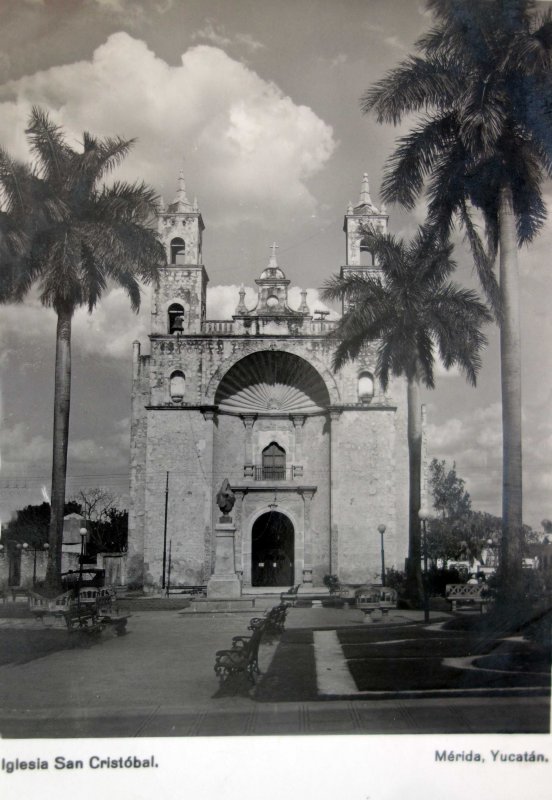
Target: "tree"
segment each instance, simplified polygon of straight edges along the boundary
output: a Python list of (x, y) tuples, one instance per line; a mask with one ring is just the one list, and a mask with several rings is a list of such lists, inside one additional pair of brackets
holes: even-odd
[(98, 521), (106, 517), (108, 510), (116, 505), (118, 501), (117, 495), (101, 487), (96, 487), (79, 490), (73, 499), (75, 503), (79, 504), (82, 510), (82, 514), (87, 521)]
[(335, 277), (326, 284), (323, 295), (328, 300), (341, 299), (347, 301), (350, 310), (342, 317), (333, 334), (339, 341), (333, 359), (333, 368), (338, 369), (349, 360), (355, 360), (368, 342), (377, 342), (376, 374), (385, 392), (391, 376), (405, 376), (407, 382), (409, 470), (409, 542), (408, 579), (409, 593), (413, 599), (419, 599), (423, 592), (421, 573), (421, 539), (419, 518), (421, 482), (421, 417), (420, 384), (434, 388), (434, 362), (436, 348), (445, 367), (459, 366), (473, 386), (480, 366), (480, 350), (487, 343), (480, 326), (490, 319), (490, 314), (474, 293), (449, 282), (448, 277), (455, 269), (451, 245), (426, 228), (420, 228), (410, 244), (367, 227), (363, 234), (364, 243), (381, 269), (381, 277), (359, 273), (351, 276)]
[[(40, 547), (48, 542), (48, 534), (51, 509), (49, 504), (45, 502), (38, 505), (28, 505), (17, 511), (15, 517), (8, 522), (4, 530), (5, 540), (21, 543), (25, 542), (32, 547)], [(80, 505), (68, 500), (64, 508), (64, 515), (72, 513), (80, 513)]]
[(451, 469), (447, 469), (446, 462), (433, 459), (429, 467), (429, 487), (433, 497), (433, 505), (443, 518), (450, 517), (460, 517), (468, 513), (471, 508), (471, 501), (469, 493), (465, 489), (465, 481), (457, 475), (455, 461)]
[[(518, 247), (533, 240), (547, 215), (542, 196), (542, 179), (552, 175), (552, 127), (549, 119), (552, 108), (552, 18), (549, 12), (538, 14), (535, 0), (427, 0), (427, 8), (434, 13), (435, 26), (415, 44), (421, 55), (409, 57), (367, 92), (362, 101), (363, 112), (375, 111), (378, 121), (399, 124), (406, 114), (420, 113), (419, 123), (399, 143), (388, 164), (382, 190), (383, 199), (412, 208), (425, 184), (428, 189), (430, 222), (446, 232), (459, 217), (470, 243), (478, 274), (500, 325), (503, 444), (503, 525), (501, 575), (503, 598), (514, 598), (521, 584), (522, 506), (521, 383), (519, 308)], [(484, 248), (470, 212), (474, 208), (483, 216), (488, 248)], [(492, 269), (499, 251), (499, 283)]]
[(87, 555), (94, 555), (99, 552), (121, 552), (126, 550), (128, 530), (128, 511), (117, 508), (118, 498), (116, 494), (102, 487), (93, 487), (80, 490), (75, 496), (73, 500), (80, 508), (90, 534), (90, 538), (87, 548)]
[(96, 552), (104, 552), (115, 553), (126, 552), (128, 543), (128, 511), (112, 507), (107, 509), (104, 515), (96, 522), (91, 526), (92, 532), (92, 549)]
[(117, 138), (97, 139), (85, 131), (81, 150), (77, 151), (68, 145), (61, 129), (40, 108), (33, 108), (26, 133), (35, 161), (32, 168), (17, 163), (0, 149), (0, 185), (4, 202), (0, 231), (5, 233), (1, 250), (0, 302), (21, 301), (32, 286), (37, 285), (42, 305), (53, 308), (57, 316), (51, 505), (48, 564), (46, 582), (51, 589), (59, 587), (69, 428), (71, 373), (71, 326), (75, 309), (85, 304), (91, 313), (110, 283), (122, 286), (128, 294), (132, 309), (138, 311), (141, 296), (140, 283), (156, 280), (158, 268), (166, 262), (164, 250), (150, 224), (157, 209), (157, 199), (153, 191), (143, 183), (114, 182), (111, 186), (100, 185), (101, 180), (119, 164), (132, 147), (134, 141)]

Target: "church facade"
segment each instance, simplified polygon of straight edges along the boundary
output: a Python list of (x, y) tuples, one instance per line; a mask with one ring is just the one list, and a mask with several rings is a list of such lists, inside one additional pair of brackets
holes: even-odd
[[(381, 578), (381, 538), (377, 527), (385, 525), (385, 565), (403, 569), (408, 547), (408, 464), (406, 382), (394, 378), (384, 394), (375, 377), (375, 346), (367, 347), (357, 361), (334, 373), (331, 367), (334, 346), (328, 336), (335, 324), (308, 306), (306, 291), (297, 309), (288, 304), (289, 281), (277, 259), (275, 247), (256, 281), (258, 296), (255, 308), (246, 307), (244, 290), (240, 291), (232, 320), (206, 319), (207, 274), (202, 259), (203, 220), (196, 202), (190, 204), (182, 178), (176, 200), (159, 214), (159, 232), (167, 251), (167, 262), (153, 295), (149, 354), (143, 354), (139, 341), (134, 343), (131, 436), (131, 503), (129, 523), (128, 582), (155, 592), (170, 580), (171, 586), (207, 584), (215, 568), (215, 530), (220, 514), (215, 495), (226, 478), (236, 498), (232, 513), (234, 570), (244, 589), (261, 586), (321, 586), (325, 574), (337, 574), (344, 583), (378, 582)], [(367, 222), (386, 231), (388, 216), (371, 202), (366, 175), (357, 206), (349, 205), (343, 222), (346, 254), (342, 273), (379, 270), (363, 243), (360, 225)]]

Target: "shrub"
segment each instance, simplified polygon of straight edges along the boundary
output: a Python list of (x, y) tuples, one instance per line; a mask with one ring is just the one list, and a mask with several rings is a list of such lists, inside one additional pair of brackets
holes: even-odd
[(337, 575), (333, 574), (326, 574), (323, 578), (323, 582), (325, 586), (329, 589), (331, 595), (339, 591), (340, 585), (339, 579)]

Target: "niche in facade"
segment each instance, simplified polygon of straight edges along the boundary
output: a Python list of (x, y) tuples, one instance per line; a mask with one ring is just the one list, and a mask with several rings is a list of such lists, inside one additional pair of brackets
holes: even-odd
[(360, 403), (370, 403), (374, 395), (374, 379), (370, 372), (363, 372), (359, 375), (358, 382), (358, 395)]
[(184, 373), (180, 369), (171, 374), (170, 381), (170, 398), (172, 403), (180, 403), (184, 400), (186, 382)]

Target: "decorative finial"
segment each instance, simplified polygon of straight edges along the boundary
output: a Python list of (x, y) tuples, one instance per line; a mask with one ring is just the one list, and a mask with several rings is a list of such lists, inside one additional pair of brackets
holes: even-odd
[(271, 253), (268, 266), (270, 268), (277, 268), (278, 266), (276, 255), (276, 249), (278, 249), (278, 245), (274, 242), (271, 246)]
[(245, 304), (245, 293), (246, 295), (244, 284), (242, 283), (239, 290), (239, 302), (235, 312), (237, 315), (247, 313), (247, 308)]
[(387, 212), (387, 208), (385, 203), (384, 201), (381, 205), (381, 212), (382, 214), (386, 214)]
[(354, 212), (352, 201), (349, 201), (347, 209), (347, 215), (352, 215)]
[(301, 313), (305, 314), (309, 314), (310, 312), (306, 299), (307, 297), (307, 290), (301, 290), (300, 294), (301, 296), (301, 304), (299, 310)]
[(370, 195), (368, 174), (365, 172), (363, 175), (361, 190), (359, 201), (359, 205), (372, 205), (372, 201)]
[(181, 169), (179, 173), (178, 186), (178, 190), (174, 201), (177, 205), (177, 211), (188, 210), (191, 206), (186, 194), (186, 187), (185, 183), (183, 170)]
[(193, 210), (194, 212), (198, 212), (199, 210), (198, 201), (196, 196), (194, 196), (193, 206)]

